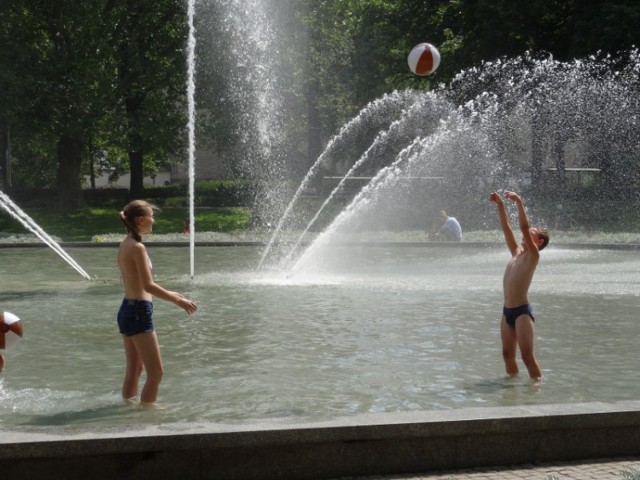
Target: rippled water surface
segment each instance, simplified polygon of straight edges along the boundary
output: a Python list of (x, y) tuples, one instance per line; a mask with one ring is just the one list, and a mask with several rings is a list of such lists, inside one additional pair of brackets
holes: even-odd
[(257, 247), (197, 247), (194, 280), (188, 278), (189, 248), (148, 246), (157, 280), (167, 288), (181, 291), (198, 303), (199, 311), (191, 317), (171, 304), (157, 299), (154, 316), (166, 368), (159, 401), (165, 409), (148, 411), (122, 403), (119, 393), (125, 358), (114, 318), (122, 296), (115, 260), (115, 248), (72, 248), (67, 251), (97, 280), (89, 283), (46, 248), (0, 248), (0, 307), (23, 318), (25, 338), (5, 352), (6, 368), (0, 375), (0, 429), (10, 430), (61, 427), (85, 430), (161, 423), (254, 421), (259, 419), (320, 420), (362, 413), (416, 411), (467, 407), (624, 400), (640, 398), (637, 340), (640, 336), (640, 323), (637, 319), (640, 263), (638, 252), (597, 249), (545, 249), (529, 296), (535, 309), (538, 356), (546, 379), (534, 385), (523, 375), (514, 379), (505, 379), (500, 352), (499, 327), (502, 273), (509, 256), (505, 247), (363, 245), (338, 247), (313, 270), (289, 277), (286, 273), (254, 269), (261, 253)]

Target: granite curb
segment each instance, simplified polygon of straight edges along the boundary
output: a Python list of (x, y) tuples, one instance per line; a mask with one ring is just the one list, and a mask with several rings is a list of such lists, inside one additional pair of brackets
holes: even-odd
[[(578, 462), (596, 458), (640, 458), (640, 400), (627, 402), (472, 408), (454, 410), (360, 415), (321, 422), (258, 422), (250, 424), (194, 424), (158, 425), (141, 430), (129, 429), (118, 431), (2, 431), (0, 438), (0, 470), (11, 479), (47, 480), (84, 478), (101, 479), (220, 479), (265, 480), (280, 479), (391, 478), (406, 479), (449, 478), (536, 478), (515, 476), (514, 470), (504, 471), (504, 465), (543, 465), (553, 462)], [(523, 476), (532, 474), (531, 468), (524, 468)], [(497, 470), (512, 476), (497, 477)], [(473, 477), (455, 477), (456, 474), (477, 476)]]

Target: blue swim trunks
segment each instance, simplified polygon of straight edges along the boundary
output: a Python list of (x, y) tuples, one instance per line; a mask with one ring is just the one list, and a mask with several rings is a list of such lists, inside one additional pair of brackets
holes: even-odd
[(532, 312), (533, 312), (532, 308), (530, 304), (526, 304), (521, 306), (512, 308), (503, 307), (503, 314), (505, 317), (507, 324), (513, 328), (515, 328), (516, 319), (521, 315), (525, 314), (531, 317), (532, 320), (535, 320)]
[(145, 300), (136, 300), (124, 299), (120, 307), (117, 317), (118, 324), (120, 333), (126, 336), (131, 336), (142, 333), (148, 333), (154, 331), (154, 327), (152, 318), (153, 310), (153, 303)]

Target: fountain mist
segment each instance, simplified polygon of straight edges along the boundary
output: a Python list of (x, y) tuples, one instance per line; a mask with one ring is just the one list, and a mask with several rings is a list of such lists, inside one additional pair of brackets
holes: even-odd
[[(640, 145), (640, 137), (637, 126), (640, 119), (640, 100), (637, 90), (640, 83), (638, 53), (633, 51), (620, 61), (593, 58), (569, 63), (559, 62), (549, 58), (538, 59), (528, 55), (514, 59), (496, 61), (460, 73), (449, 86), (419, 96), (414, 110), (419, 113), (409, 121), (391, 122), (389, 128), (379, 134), (387, 142), (411, 147), (396, 155), (383, 154), (368, 159), (366, 164), (378, 168), (370, 172), (371, 180), (295, 262), (294, 273), (302, 274), (307, 268), (320, 264), (336, 242), (358, 237), (375, 238), (378, 232), (416, 228), (416, 218), (424, 222), (425, 210), (451, 209), (467, 228), (484, 228), (488, 209), (486, 200), (489, 190), (511, 189), (531, 194), (530, 208), (534, 223), (549, 224), (552, 218), (544, 219), (542, 200), (561, 203), (586, 196), (599, 196), (620, 184), (628, 184), (628, 175), (638, 175), (633, 153)], [(417, 106), (431, 94), (447, 107), (438, 110)], [(567, 176), (569, 171), (586, 172), (577, 182)], [(376, 150), (375, 141), (364, 155), (370, 158)], [(401, 130), (400, 124), (411, 125), (415, 134)], [(345, 178), (360, 166), (361, 159), (354, 163)], [(546, 215), (550, 217), (555, 213), (547, 208)]]
[[(525, 193), (534, 222), (551, 226), (562, 204), (577, 209), (584, 198), (602, 197), (619, 184), (630, 184), (628, 175), (640, 177), (634, 156), (639, 144), (637, 125), (640, 111), (638, 52), (634, 50), (615, 59), (602, 56), (567, 62), (532, 54), (485, 63), (459, 73), (448, 86), (440, 85), (429, 93), (414, 90), (396, 91), (374, 100), (338, 131), (308, 170), (297, 189), (290, 189), (285, 180), (295, 177), (285, 169), (287, 150), (293, 150), (283, 131), (289, 105), (286, 91), (300, 91), (282, 47), (292, 29), (279, 28), (290, 2), (271, 0), (235, 0), (203, 3), (201, 35), (205, 40), (201, 56), (209, 55), (202, 89), (205, 104), (231, 113), (227, 135), (233, 139), (229, 158), (240, 159), (240, 177), (264, 180), (263, 189), (254, 196), (255, 215), (276, 225), (258, 262), (259, 269), (267, 263), (285, 271), (293, 264), (300, 273), (310, 257), (331, 250), (331, 244), (345, 239), (376, 238), (385, 231), (427, 230), (440, 208), (454, 213), (467, 229), (486, 229), (492, 211), (485, 200), (490, 189), (512, 189)], [(304, 252), (300, 246), (313, 229), (325, 228)], [(345, 201), (345, 205), (328, 214), (327, 205)], [(373, 138), (369, 145), (362, 145), (364, 131)], [(327, 177), (339, 181), (328, 190)], [(318, 178), (324, 174), (323, 185), (318, 189)], [(300, 151), (290, 154), (301, 159)]]
[[(374, 117), (395, 118), (399, 114), (403, 114), (405, 106), (415, 102), (417, 93), (409, 90), (402, 92), (394, 92), (370, 103), (355, 117), (341, 128), (337, 135), (332, 138), (306, 175), (281, 217), (267, 245), (262, 254), (258, 267), (259, 269), (263, 264), (289, 216), (303, 192), (308, 188), (309, 184), (318, 173), (325, 160), (332, 152), (335, 146), (340, 144), (342, 140), (349, 137), (352, 133), (360, 128)], [(296, 249), (301, 239), (293, 247), (292, 252)], [(320, 214), (323, 208), (321, 208), (312, 221)]]
[[(205, 131), (210, 124), (218, 138), (203, 138), (203, 144), (208, 142), (210, 147), (236, 178), (250, 180), (250, 184), (256, 186), (252, 191), (257, 217), (268, 219), (278, 217), (281, 212), (283, 190), (282, 185), (287, 177), (285, 159), (289, 154), (283, 125), (287, 111), (284, 84), (292, 84), (290, 67), (281, 52), (280, 38), (275, 32), (288, 30), (280, 25), (288, 20), (284, 17), (291, 14), (282, 0), (232, 0), (199, 3), (198, 16), (198, 76), (203, 79), (198, 88), (198, 101), (207, 113), (202, 119)], [(215, 117), (215, 111), (225, 112), (224, 119)], [(274, 184), (281, 188), (268, 188)]]

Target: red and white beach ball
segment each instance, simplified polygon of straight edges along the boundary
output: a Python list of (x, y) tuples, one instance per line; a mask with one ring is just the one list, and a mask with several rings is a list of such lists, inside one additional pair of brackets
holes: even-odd
[(11, 346), (21, 339), (23, 335), (22, 321), (15, 315), (9, 312), (4, 312), (0, 314), (0, 349), (4, 349)]
[(432, 74), (438, 67), (440, 63), (440, 54), (434, 46), (428, 43), (420, 43), (411, 50), (408, 56), (408, 64), (412, 72), (417, 75), (424, 76)]

